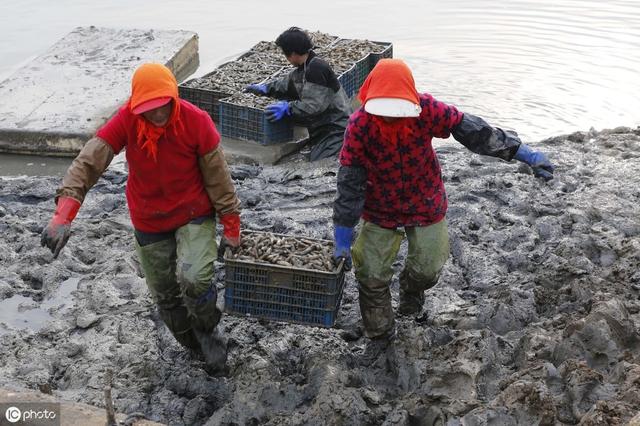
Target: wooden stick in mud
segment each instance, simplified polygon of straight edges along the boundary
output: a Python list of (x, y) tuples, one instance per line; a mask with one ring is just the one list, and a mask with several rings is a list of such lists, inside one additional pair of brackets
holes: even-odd
[(106, 426), (117, 426), (111, 393), (112, 382), (113, 374), (111, 369), (108, 369), (106, 373), (105, 380), (105, 387), (104, 391), (105, 397), (105, 405), (106, 413), (107, 417)]

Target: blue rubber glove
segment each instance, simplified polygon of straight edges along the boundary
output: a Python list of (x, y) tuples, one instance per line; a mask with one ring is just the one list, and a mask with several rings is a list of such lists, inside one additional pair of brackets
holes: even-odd
[(246, 86), (244, 91), (248, 93), (252, 93), (258, 95), (267, 95), (268, 90), (266, 84), (251, 84), (247, 86)]
[(288, 101), (279, 101), (266, 107), (266, 116), (269, 121), (274, 122), (282, 119), (283, 117), (291, 115), (290, 107)]
[(335, 243), (333, 259), (335, 264), (339, 264), (340, 259), (344, 259), (345, 270), (350, 270), (352, 266), (351, 253), (351, 246), (353, 238), (353, 228), (351, 227), (340, 226), (336, 225), (334, 229), (334, 237)]
[(554, 167), (549, 160), (546, 155), (538, 151), (534, 151), (526, 144), (522, 143), (519, 147), (514, 158), (527, 164), (531, 167), (536, 177), (540, 177), (546, 180), (550, 180), (553, 179), (553, 175)]

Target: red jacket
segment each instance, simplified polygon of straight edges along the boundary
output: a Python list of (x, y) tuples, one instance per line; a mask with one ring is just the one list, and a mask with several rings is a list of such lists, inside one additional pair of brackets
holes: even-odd
[(454, 107), (438, 101), (428, 94), (420, 94), (420, 103), (422, 111), (419, 117), (406, 119), (406, 129), (395, 144), (381, 138), (377, 120), (361, 108), (351, 116), (345, 135), (344, 143), (340, 156), (340, 165), (345, 166), (357, 166), (365, 168), (367, 177), (363, 218), (382, 227), (393, 228), (404, 226), (426, 226), (437, 222), (444, 218), (447, 208), (447, 200), (439, 163), (432, 145), (432, 137), (449, 138), (451, 130), (461, 122), (463, 114)]
[(219, 145), (220, 137), (210, 116), (205, 112), (186, 101), (180, 100), (180, 120), (184, 128), (177, 129), (171, 128), (158, 140), (157, 162), (153, 161), (140, 147), (136, 142), (136, 133), (135, 118), (126, 105), (95, 134), (108, 143), (116, 155), (125, 147), (129, 171), (126, 194), (132, 222), (136, 229), (145, 232), (163, 232), (173, 230), (185, 224), (194, 218), (214, 213), (213, 208), (204, 186), (201, 172), (198, 163), (198, 158), (215, 149)]

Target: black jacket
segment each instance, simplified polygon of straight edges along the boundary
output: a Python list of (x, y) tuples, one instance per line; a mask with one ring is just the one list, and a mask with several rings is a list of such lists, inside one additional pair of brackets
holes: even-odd
[(352, 112), (349, 99), (341, 86), (335, 73), (327, 62), (310, 51), (306, 62), (293, 70), (283, 78), (267, 83), (268, 96), (289, 101), (293, 118), (296, 123), (309, 129), (310, 135), (316, 129), (328, 124), (332, 124), (345, 129), (349, 116)]

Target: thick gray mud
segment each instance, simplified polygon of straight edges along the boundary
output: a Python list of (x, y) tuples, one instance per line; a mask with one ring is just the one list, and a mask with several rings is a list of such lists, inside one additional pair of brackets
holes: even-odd
[[(592, 131), (557, 137), (535, 144), (557, 164), (556, 178), (548, 183), (534, 178), (526, 166), (473, 155), (455, 142), (437, 145), (450, 202), (448, 217), (452, 253), (438, 285), (428, 292), (424, 313), (418, 318), (398, 317), (398, 337), (392, 346), (375, 351), (360, 334), (356, 282), (349, 272), (337, 327), (326, 329), (224, 316), (222, 326), (231, 339), (228, 377), (212, 377), (176, 343), (158, 317), (138, 267), (124, 195), (125, 172), (108, 171), (89, 194), (72, 228), (72, 238), (56, 261), (39, 243), (41, 230), (52, 214), (54, 192), (61, 178), (2, 178), (0, 184), (0, 323), (0, 387), (49, 390), (61, 398), (104, 406), (102, 391), (106, 369), (114, 370), (113, 398), (117, 411), (142, 413), (149, 418), (171, 424), (370, 425), (410, 425), (623, 424), (640, 411), (640, 188), (639, 183), (640, 129), (623, 128), (600, 132)], [(323, 238), (332, 238), (331, 211), (335, 194), (336, 164), (332, 161), (319, 164), (291, 163), (273, 167), (237, 166), (231, 167), (243, 205), (244, 228)], [(217, 263), (217, 280), (222, 302), (224, 266)], [(404, 244), (396, 265), (398, 273), (407, 253)], [(397, 272), (391, 286), (396, 306), (398, 287)]]

